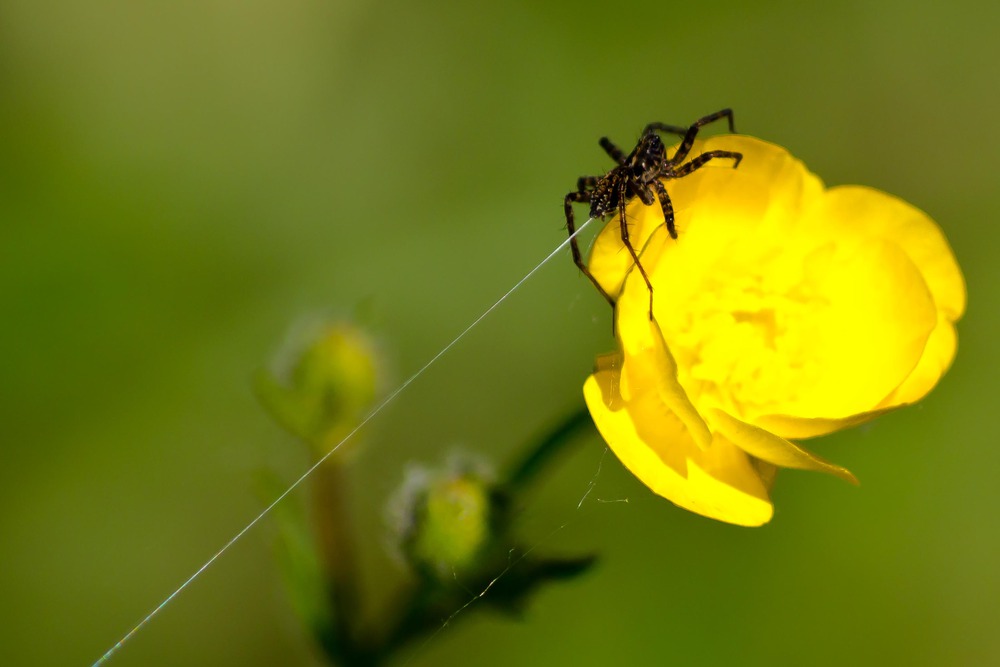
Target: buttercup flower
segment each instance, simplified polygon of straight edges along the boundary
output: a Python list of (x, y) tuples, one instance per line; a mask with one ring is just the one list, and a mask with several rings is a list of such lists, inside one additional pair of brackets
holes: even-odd
[(587, 405), (601, 434), (625, 466), (653, 491), (685, 509), (719, 520), (749, 526), (765, 524), (773, 514), (769, 491), (778, 467), (823, 471), (856, 483), (853, 474), (789, 441), (832, 433), (924, 397), (948, 368), (956, 352), (955, 326), (965, 307), (965, 286), (959, 267), (941, 231), (926, 214), (897, 198), (863, 186), (828, 188), (783, 148), (746, 136), (721, 136), (697, 143), (692, 154), (715, 149), (739, 151), (745, 156), (738, 169), (710, 164), (688, 176), (667, 182), (676, 213), (679, 240), (669, 239), (659, 206), (632, 201), (626, 211), (631, 240), (653, 285), (653, 319), (649, 311), (649, 292), (622, 243), (618, 219), (612, 220), (595, 240), (588, 268), (608, 293), (616, 296), (615, 325), (620, 351), (600, 358), (583, 388)]

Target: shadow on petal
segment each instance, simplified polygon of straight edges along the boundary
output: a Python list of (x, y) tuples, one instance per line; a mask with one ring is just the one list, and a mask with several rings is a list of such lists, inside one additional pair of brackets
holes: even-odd
[[(745, 526), (759, 526), (770, 520), (773, 511), (767, 486), (748, 455), (724, 439), (717, 436), (705, 451), (698, 447), (680, 419), (660, 401), (657, 392), (649, 392), (634, 401), (622, 401), (615, 388), (620, 385), (616, 370), (605, 370), (593, 374), (584, 385), (585, 398), (597, 428), (621, 462), (641, 481), (655, 493), (681, 507), (714, 519)], [(620, 409), (611, 409), (609, 405), (618, 405)]]

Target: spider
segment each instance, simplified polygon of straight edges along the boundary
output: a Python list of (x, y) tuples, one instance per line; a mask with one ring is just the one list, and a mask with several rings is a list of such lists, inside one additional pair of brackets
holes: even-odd
[[(615, 212), (619, 214), (622, 240), (647, 286), (650, 294), (649, 319), (653, 319), (652, 306), (653, 287), (635, 249), (631, 243), (625, 213), (627, 203), (637, 196), (644, 205), (652, 206), (658, 197), (670, 238), (677, 239), (673, 207), (663, 181), (688, 175), (715, 158), (733, 158), (733, 167), (737, 168), (742, 158), (742, 153), (720, 150), (703, 152), (685, 163), (700, 127), (723, 118), (728, 119), (730, 133), (735, 133), (732, 109), (724, 109), (699, 119), (688, 128), (653, 122), (646, 126), (636, 147), (627, 155), (606, 137), (600, 139), (600, 145), (611, 158), (617, 162), (617, 166), (601, 177), (585, 176), (577, 180), (577, 190), (566, 195), (564, 201), (567, 228), (571, 238), (572, 255), (575, 263), (611, 305), (615, 306), (615, 299), (607, 293), (590, 272), (584, 262), (576, 239), (572, 204), (577, 202), (590, 203), (590, 218), (603, 218)], [(664, 144), (657, 132), (679, 135), (683, 138), (673, 156), (668, 159)]]

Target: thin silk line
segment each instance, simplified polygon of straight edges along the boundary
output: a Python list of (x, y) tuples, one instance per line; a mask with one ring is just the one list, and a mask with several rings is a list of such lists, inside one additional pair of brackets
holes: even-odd
[(238, 541), (333, 454), (378, 414), (413, 382), (435, 363), (522, 285), (569, 244), (574, 237), (585, 229), (593, 221), (593, 217), (584, 223), (511, 288), (428, 361), (386, 397), (352, 430), (339, 442), (315, 463), (199, 568), (175, 590), (171, 593), (97, 660), (91, 667), (99, 667), (106, 662), (126, 643), (222, 555)]

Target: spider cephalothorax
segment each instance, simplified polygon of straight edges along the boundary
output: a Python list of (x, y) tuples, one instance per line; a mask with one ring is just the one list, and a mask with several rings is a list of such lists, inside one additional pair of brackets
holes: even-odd
[[(576, 239), (572, 203), (577, 202), (590, 203), (590, 218), (602, 218), (615, 213), (619, 214), (622, 240), (632, 257), (650, 292), (650, 317), (652, 318), (652, 285), (629, 238), (629, 231), (625, 214), (626, 205), (634, 197), (638, 197), (645, 206), (653, 205), (658, 197), (663, 212), (665, 224), (671, 237), (677, 239), (673, 208), (663, 181), (686, 176), (717, 157), (734, 159), (734, 168), (740, 164), (742, 154), (730, 151), (716, 150), (701, 153), (685, 163), (699, 129), (704, 125), (724, 117), (728, 119), (730, 132), (735, 133), (732, 110), (724, 109), (700, 119), (687, 128), (659, 123), (650, 123), (644, 130), (636, 147), (627, 155), (606, 137), (601, 138), (600, 145), (618, 165), (602, 177), (581, 177), (577, 183), (577, 190), (566, 195), (564, 205), (574, 262), (613, 306), (616, 300), (594, 278), (584, 262)], [(668, 158), (665, 147), (657, 132), (674, 134), (684, 137), (673, 156)]]

